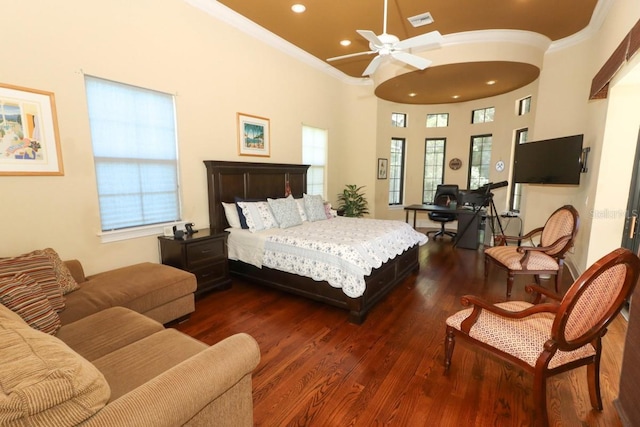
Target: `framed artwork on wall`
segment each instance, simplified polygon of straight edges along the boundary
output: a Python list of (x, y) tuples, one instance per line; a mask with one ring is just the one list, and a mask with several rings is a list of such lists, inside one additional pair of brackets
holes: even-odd
[(270, 121), (266, 118), (241, 113), (237, 113), (238, 137), (239, 155), (244, 156), (257, 156), (270, 157)]
[(377, 178), (380, 179), (387, 179), (388, 159), (384, 158), (378, 158), (378, 169)]
[(0, 83), (0, 175), (64, 175), (57, 121), (54, 93), (4, 84)]

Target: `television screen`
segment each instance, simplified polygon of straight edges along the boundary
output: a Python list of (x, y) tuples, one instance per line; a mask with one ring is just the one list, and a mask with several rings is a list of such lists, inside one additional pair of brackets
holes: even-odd
[(580, 181), (583, 135), (570, 136), (520, 144), (516, 145), (514, 163), (513, 182), (520, 183), (551, 184), (562, 184), (579, 185)]

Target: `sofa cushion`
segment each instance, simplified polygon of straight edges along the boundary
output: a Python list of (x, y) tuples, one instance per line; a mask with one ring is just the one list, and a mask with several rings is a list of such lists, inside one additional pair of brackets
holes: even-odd
[(65, 306), (64, 298), (62, 292), (58, 286), (53, 264), (47, 256), (43, 254), (36, 254), (32, 253), (10, 258), (0, 259), (0, 277), (14, 276), (17, 273), (24, 273), (32, 277), (39, 284), (49, 300), (54, 310), (61, 311)]
[(40, 285), (30, 276), (23, 273), (18, 273), (12, 276), (0, 277), (0, 303), (17, 314), (31, 327), (50, 334), (55, 334), (61, 325), (60, 318), (51, 305), (50, 301), (42, 290)]
[(111, 395), (110, 402), (136, 388), (169, 369), (196, 354), (208, 348), (209, 346), (174, 329), (165, 329), (112, 352), (92, 362), (103, 374), (111, 388)]
[(91, 361), (164, 329), (163, 325), (143, 315), (123, 307), (112, 307), (63, 326), (55, 336), (60, 339), (71, 348), (86, 359)]
[(34, 251), (33, 254), (42, 254), (48, 257), (53, 266), (57, 284), (64, 296), (65, 295), (79, 288), (78, 285), (70, 271), (54, 249), (50, 248), (46, 248), (46, 249)]
[(48, 425), (75, 425), (89, 418), (103, 407), (109, 399), (110, 389), (103, 375), (90, 363), (74, 352), (57, 338), (33, 329), (23, 323), (2, 313), (0, 325), (0, 412), (0, 426)]
[(59, 314), (63, 325), (67, 324), (109, 307), (122, 306), (143, 314), (148, 311), (164, 304), (175, 300), (196, 290), (197, 284), (195, 276), (191, 273), (169, 266), (147, 262), (116, 269), (90, 276), (81, 284), (78, 290), (66, 295), (67, 301), (67, 308)]

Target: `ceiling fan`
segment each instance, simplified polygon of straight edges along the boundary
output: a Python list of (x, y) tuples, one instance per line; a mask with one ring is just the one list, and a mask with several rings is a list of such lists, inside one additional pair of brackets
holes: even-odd
[(384, 58), (388, 56), (422, 70), (426, 69), (433, 62), (425, 58), (405, 52), (412, 48), (424, 48), (435, 49), (440, 47), (442, 42), (442, 36), (437, 30), (400, 41), (395, 35), (387, 34), (387, 0), (384, 0), (383, 34), (377, 35), (371, 30), (357, 30), (357, 33), (369, 41), (370, 51), (349, 54), (336, 57), (328, 58), (327, 61), (334, 61), (362, 55), (378, 54), (369, 64), (361, 75), (366, 76), (373, 74)]

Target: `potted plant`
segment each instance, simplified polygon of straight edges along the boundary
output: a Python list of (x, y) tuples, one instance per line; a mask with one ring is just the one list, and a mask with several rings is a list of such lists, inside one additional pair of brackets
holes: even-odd
[(369, 214), (368, 207), (368, 203), (363, 193), (360, 192), (364, 186), (358, 187), (352, 184), (347, 184), (343, 192), (338, 194), (338, 201), (339, 203), (338, 212), (342, 212), (344, 216), (351, 217), (361, 217), (365, 214)]

